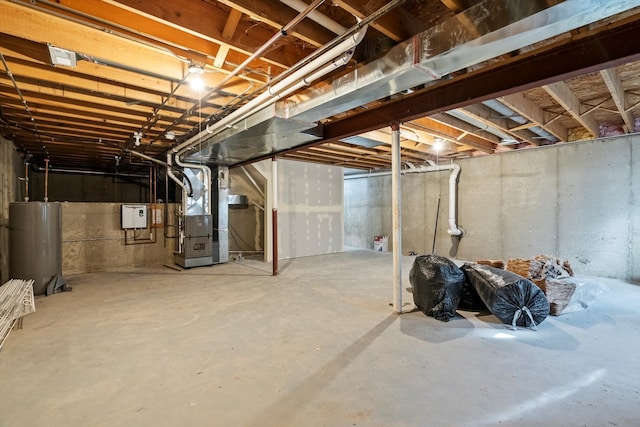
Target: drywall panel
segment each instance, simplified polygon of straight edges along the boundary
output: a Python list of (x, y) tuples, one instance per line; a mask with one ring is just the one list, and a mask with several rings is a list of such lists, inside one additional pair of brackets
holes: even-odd
[(531, 258), (540, 254), (558, 254), (557, 242), (558, 226), (557, 216), (558, 196), (558, 150), (533, 150), (507, 153), (500, 156), (502, 173), (501, 182), (500, 218), (503, 247), (502, 251), (505, 258)]
[(342, 251), (344, 245), (343, 194), (343, 175), (342, 168), (294, 161), (278, 160), (278, 257), (282, 259), (338, 252)]
[(573, 266), (583, 274), (616, 277), (627, 277), (629, 270), (630, 228), (631, 163), (630, 146), (628, 138), (620, 138), (567, 145), (558, 150), (558, 255), (568, 258)]

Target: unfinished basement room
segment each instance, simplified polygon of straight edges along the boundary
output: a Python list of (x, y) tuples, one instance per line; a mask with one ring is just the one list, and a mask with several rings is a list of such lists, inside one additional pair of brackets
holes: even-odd
[(640, 426), (640, 0), (0, 0), (0, 427), (139, 426), (369, 426), (375, 427), (590, 426)]

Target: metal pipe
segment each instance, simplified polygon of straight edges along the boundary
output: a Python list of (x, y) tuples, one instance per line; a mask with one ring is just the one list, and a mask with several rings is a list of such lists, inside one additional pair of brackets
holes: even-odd
[(275, 276), (278, 274), (278, 211), (277, 213), (278, 205), (278, 176), (277, 159), (274, 155), (272, 158), (271, 190), (272, 208), (272, 275)]
[[(109, 176), (114, 176), (134, 178), (147, 178), (147, 175), (140, 174), (113, 172), (94, 171), (84, 170), (70, 169), (52, 168), (48, 168), (49, 172), (56, 173), (60, 173), (79, 174), (86, 175)], [(38, 172), (45, 172), (46, 169), (42, 167), (38, 167), (34, 169)]]
[(222, 87), (242, 70), (251, 62), (257, 59), (279, 39), (287, 35), (288, 31), (300, 22), (310, 13), (318, 7), (325, 0), (315, 0), (309, 5), (292, 20), (283, 27), (244, 61), (216, 85), (211, 91), (215, 91)]
[(25, 179), (24, 177), (25, 185), (25, 194), (24, 201), (27, 202), (29, 201), (29, 165), (28, 161), (25, 161)]
[(62, 243), (83, 242), (102, 241), (106, 241), (125, 240), (125, 238), (123, 237), (105, 237), (101, 238), (100, 237), (96, 238), (92, 238), (72, 239), (66, 239), (61, 241)]
[(25, 110), (29, 117), (30, 121), (33, 125), (34, 129), (39, 140), (44, 145), (38, 127), (29, 107), (27, 101), (24, 97), (9, 67), (3, 54), (0, 51), (0, 59), (5, 69), (7, 74), (11, 81), (21, 101), (24, 106)]
[(48, 202), (48, 182), (49, 166), (48, 168), (49, 162), (49, 158), (45, 159), (45, 174), (44, 193), (44, 203)]
[(402, 235), (401, 237), (402, 223), (401, 194), (401, 155), (400, 132), (400, 127), (399, 123), (393, 123), (391, 127), (392, 131), (392, 228), (393, 250), (393, 308), (396, 313), (402, 314), (402, 272), (401, 268), (402, 262)]

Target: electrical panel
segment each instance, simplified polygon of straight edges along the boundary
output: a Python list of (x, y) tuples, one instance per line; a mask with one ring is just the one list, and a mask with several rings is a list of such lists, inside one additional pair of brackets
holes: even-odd
[(146, 229), (148, 225), (147, 216), (147, 205), (122, 205), (121, 216), (121, 223), (122, 229)]

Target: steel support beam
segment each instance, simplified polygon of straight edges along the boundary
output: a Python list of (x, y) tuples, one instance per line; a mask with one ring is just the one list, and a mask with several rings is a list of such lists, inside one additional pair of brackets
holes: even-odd
[(640, 20), (635, 17), (605, 29), (577, 35), (571, 39), (520, 55), (504, 62), (440, 82), (404, 97), (324, 125), (324, 139), (313, 143), (315, 145), (348, 137), (387, 126), (396, 122), (403, 122), (519, 92), (624, 64), (640, 59)]

